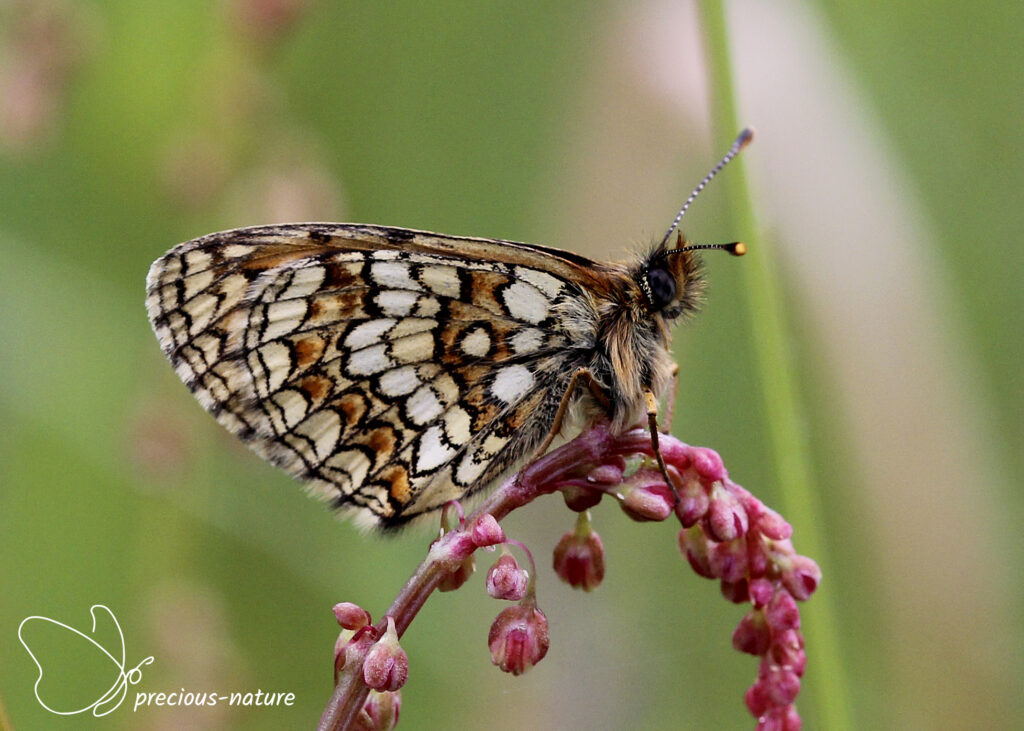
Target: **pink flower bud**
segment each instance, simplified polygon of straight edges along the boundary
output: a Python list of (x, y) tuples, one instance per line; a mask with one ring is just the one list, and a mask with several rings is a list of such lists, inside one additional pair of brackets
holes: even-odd
[(785, 587), (794, 598), (801, 601), (806, 601), (816, 589), (821, 579), (821, 570), (812, 559), (799, 555), (793, 555), (789, 566), (781, 572), (781, 581)]
[(488, 594), (494, 598), (515, 601), (519, 601), (525, 596), (529, 580), (528, 573), (520, 568), (515, 558), (510, 553), (503, 553), (489, 570), (486, 579), (486, 586)]
[(709, 565), (714, 576), (729, 582), (737, 582), (746, 576), (748, 565), (745, 539), (721, 543), (712, 542), (708, 551)]
[(800, 619), (799, 610), (795, 601), (790, 594), (784, 591), (777, 591), (766, 607), (765, 614), (768, 623), (774, 632), (782, 632), (789, 629), (798, 629), (800, 625)]
[(544, 657), (549, 647), (548, 624), (545, 616), (531, 600), (522, 604), (505, 609), (498, 615), (489, 632), (488, 642), (493, 663), (506, 672), (519, 675), (527, 671)]
[(752, 715), (759, 717), (767, 711), (770, 703), (764, 681), (760, 680), (752, 685), (746, 692), (744, 699), (746, 704)]
[(733, 647), (738, 651), (760, 657), (767, 652), (771, 644), (771, 632), (765, 620), (762, 612), (752, 611), (742, 618), (733, 635)]
[(601, 500), (604, 494), (600, 489), (585, 487), (577, 485), (571, 485), (561, 489), (562, 495), (567, 507), (574, 512), (582, 512), (596, 506)]
[(644, 475), (652, 480), (627, 490), (620, 504), (623, 511), (631, 518), (637, 521), (662, 521), (671, 515), (674, 508), (675, 499), (671, 491), (663, 481), (652, 481), (664, 479), (659, 475), (653, 475)]
[(371, 690), (364, 706), (356, 722), (356, 730), (361, 731), (389, 731), (397, 726), (401, 704), (401, 696), (398, 691), (392, 692), (387, 691), (381, 692)]
[(728, 477), (720, 456), (714, 450), (696, 447), (691, 450), (691, 458), (693, 467), (703, 480), (710, 482), (720, 481)]
[(692, 471), (687, 471), (680, 483), (676, 483), (679, 496), (679, 500), (675, 507), (676, 514), (684, 528), (688, 528), (694, 525), (706, 515), (710, 501), (709, 495), (703, 484), (697, 479)]
[(589, 528), (589, 520), (585, 528), (564, 534), (554, 550), (553, 565), (555, 572), (565, 583), (588, 592), (597, 587), (603, 580), (605, 568), (603, 544), (598, 534)]
[(349, 602), (343, 602), (336, 604), (333, 608), (334, 614), (340, 626), (348, 630), (357, 630), (370, 624), (372, 620), (370, 614), (365, 610), (353, 603)]
[(775, 541), (789, 539), (792, 535), (793, 530), (791, 525), (776, 512), (764, 506), (762, 514), (757, 518), (757, 529), (768, 538)]
[(773, 708), (759, 717), (756, 731), (800, 731), (802, 726), (802, 722), (795, 709), (791, 706), (785, 707)]
[(765, 680), (765, 685), (769, 699), (774, 706), (786, 706), (793, 703), (799, 693), (801, 684), (799, 677), (789, 669), (776, 667), (770, 670)]
[(368, 651), (363, 664), (363, 679), (367, 686), (377, 691), (396, 691), (404, 685), (408, 676), (408, 657), (400, 645), (393, 617), (387, 617), (388, 626), (384, 634)]
[(475, 560), (473, 555), (469, 555), (458, 567), (447, 575), (438, 585), (438, 590), (444, 592), (453, 591), (461, 587), (472, 576), (475, 571)]
[(699, 528), (682, 528), (678, 535), (678, 542), (681, 551), (687, 559), (694, 571), (699, 575), (706, 578), (715, 578), (708, 557), (710, 547), (707, 539)]
[(708, 511), (707, 518), (708, 531), (711, 538), (720, 542), (733, 540), (746, 534), (748, 526), (748, 518), (746, 512), (738, 500), (724, 489), (715, 487)]
[(807, 658), (803, 648), (803, 639), (799, 632), (791, 629), (778, 634), (771, 646), (768, 656), (774, 664), (790, 669), (798, 676), (802, 676), (806, 667)]
[(625, 466), (625, 460), (621, 459), (614, 464), (610, 463), (602, 464), (590, 471), (587, 476), (588, 482), (601, 485), (619, 485), (623, 480), (623, 473)]
[(478, 547), (483, 547), (490, 546), (505, 542), (506, 538), (503, 530), (495, 518), (490, 513), (485, 513), (476, 521), (472, 531), (472, 539), (474, 544)]
[(755, 608), (762, 608), (770, 601), (775, 591), (774, 585), (768, 579), (761, 578), (750, 581), (748, 591), (751, 602)]
[(720, 581), (720, 589), (723, 596), (730, 601), (737, 604), (744, 603), (749, 600), (749, 594), (748, 583), (746, 579), (741, 579), (735, 582)]

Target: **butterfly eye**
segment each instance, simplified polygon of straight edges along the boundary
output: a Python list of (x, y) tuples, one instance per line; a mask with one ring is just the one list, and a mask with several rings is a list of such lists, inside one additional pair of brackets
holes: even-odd
[(670, 273), (664, 269), (658, 268), (653, 268), (648, 271), (646, 276), (649, 287), (651, 310), (658, 311), (664, 309), (676, 296), (676, 282)]

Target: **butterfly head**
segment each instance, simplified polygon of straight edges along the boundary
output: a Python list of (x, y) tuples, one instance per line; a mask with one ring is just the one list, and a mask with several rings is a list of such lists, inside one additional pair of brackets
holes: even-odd
[(724, 244), (687, 244), (680, 233), (676, 248), (666, 249), (660, 246), (649, 255), (641, 266), (637, 276), (637, 282), (643, 294), (647, 310), (651, 313), (658, 313), (667, 319), (673, 319), (685, 313), (696, 309), (703, 286), (700, 261), (696, 251), (714, 249), (724, 250), (739, 257), (746, 252), (746, 246), (740, 242)]

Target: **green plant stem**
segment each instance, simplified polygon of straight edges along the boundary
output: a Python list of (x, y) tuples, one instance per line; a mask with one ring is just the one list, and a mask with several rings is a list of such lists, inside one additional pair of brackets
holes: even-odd
[[(804, 633), (809, 657), (808, 676), (816, 690), (808, 699), (815, 703), (818, 727), (830, 729), (855, 728), (850, 707), (834, 608), (828, 590), (829, 568), (824, 537), (824, 514), (816, 490), (812, 488), (812, 467), (792, 361), (782, 300), (772, 254), (761, 245), (749, 247), (749, 255), (741, 267), (751, 318), (756, 365), (764, 401), (765, 417), (784, 514), (793, 522), (799, 551), (814, 558), (823, 570), (823, 585), (808, 604)], [(713, 97), (713, 124), (723, 138), (731, 139), (740, 127), (735, 108), (728, 35), (723, 5), (720, 0), (700, 1)], [(734, 164), (723, 180), (732, 204), (738, 231), (754, 233), (758, 231), (743, 166)]]

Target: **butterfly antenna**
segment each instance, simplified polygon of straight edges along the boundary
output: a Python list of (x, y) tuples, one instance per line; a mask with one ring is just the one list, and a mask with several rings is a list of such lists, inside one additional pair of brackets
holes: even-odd
[(736, 138), (729, 150), (711, 171), (707, 174), (690, 195), (675, 218), (665, 235), (660, 248), (665, 247), (687, 209), (699, 194), (716, 175), (753, 139), (754, 131), (752, 127), (747, 127)]

